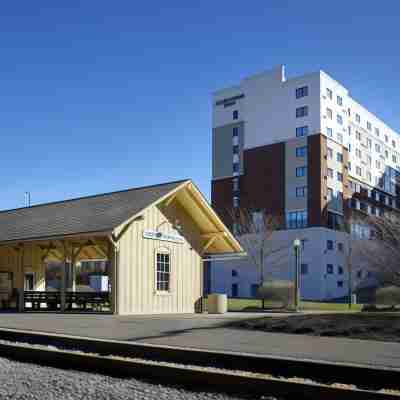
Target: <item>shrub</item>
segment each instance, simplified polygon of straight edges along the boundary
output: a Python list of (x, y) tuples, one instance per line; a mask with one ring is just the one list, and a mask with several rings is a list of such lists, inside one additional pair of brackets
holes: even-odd
[(376, 300), (376, 304), (381, 305), (387, 305), (394, 306), (398, 304), (400, 304), (400, 288), (395, 286), (388, 286), (386, 287), (378, 288), (375, 293)]
[(272, 302), (277, 302), (282, 303), (282, 305), (286, 307), (294, 304), (294, 287), (293, 282), (284, 280), (276, 280), (274, 281), (266, 281), (258, 288), (257, 297)]

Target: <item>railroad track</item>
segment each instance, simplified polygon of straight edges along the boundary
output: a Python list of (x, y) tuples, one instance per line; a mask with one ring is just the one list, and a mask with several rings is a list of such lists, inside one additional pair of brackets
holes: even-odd
[[(397, 394), (379, 392), (380, 389), (400, 389), (400, 371), (388, 368), (380, 368), (319, 362), (312, 361), (198, 350), (93, 339), (5, 329), (0, 329), (0, 338), (8, 343), (0, 343), (0, 355), (15, 360), (36, 363), (42, 365), (93, 372), (119, 377), (133, 377), (150, 378), (158, 383), (177, 384), (190, 388), (200, 388), (210, 391), (257, 396), (266, 394), (286, 398), (318, 400), (342, 399), (379, 400), (400, 399)], [(293, 380), (293, 377), (304, 378), (306, 382), (299, 379)], [(51, 349), (38, 346), (56, 346)], [(343, 384), (340, 388), (332, 383)], [(349, 386), (354, 385), (357, 389)]]

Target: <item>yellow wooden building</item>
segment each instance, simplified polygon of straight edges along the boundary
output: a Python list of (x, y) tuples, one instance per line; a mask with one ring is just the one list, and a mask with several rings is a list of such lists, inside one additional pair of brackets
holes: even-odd
[[(13, 308), (20, 310), (75, 312), (81, 310), (107, 310), (115, 314), (193, 313), (203, 291), (203, 258), (205, 253), (212, 254), (242, 253), (241, 246), (224, 225), (191, 180), (180, 181), (75, 199), (0, 212), (0, 305), (2, 309)], [(77, 289), (76, 280), (77, 265), (90, 260), (107, 260), (107, 288), (95, 289), (88, 286), (85, 290)], [(59, 263), (61, 276), (59, 288), (50, 290), (46, 284), (46, 269), (49, 263)]]

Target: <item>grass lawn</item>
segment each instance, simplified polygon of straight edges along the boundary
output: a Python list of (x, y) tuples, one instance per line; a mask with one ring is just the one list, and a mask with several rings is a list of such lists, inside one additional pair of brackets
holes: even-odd
[[(258, 299), (250, 299), (232, 298), (228, 298), (228, 311), (250, 311), (261, 310), (261, 306), (262, 302)], [(301, 302), (301, 309), (306, 310), (336, 311), (342, 312), (349, 311), (347, 304), (326, 303), (314, 302)], [(277, 308), (281, 308), (282, 304), (265, 300), (265, 308), (270, 308), (272, 309)], [(361, 311), (363, 305), (353, 305), (351, 311)]]
[(238, 322), (237, 326), (241, 328), (293, 334), (303, 334), (315, 336), (331, 336), (383, 341), (400, 342), (400, 313), (341, 313), (339, 314), (319, 314), (295, 315), (284, 317), (273, 317), (257, 318)]

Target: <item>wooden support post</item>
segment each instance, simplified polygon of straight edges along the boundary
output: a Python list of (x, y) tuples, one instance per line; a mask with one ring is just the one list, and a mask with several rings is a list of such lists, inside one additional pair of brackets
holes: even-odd
[(112, 314), (117, 314), (118, 312), (117, 292), (118, 288), (117, 279), (117, 250), (112, 238), (109, 238), (108, 247), (109, 274), (110, 285), (111, 289), (110, 298), (110, 306)]
[(61, 292), (60, 294), (61, 302), (60, 306), (61, 310), (60, 310), (62, 313), (65, 312), (66, 300), (66, 277), (67, 257), (67, 245), (65, 241), (62, 241), (63, 251), (63, 264), (61, 272)]
[(19, 312), (23, 312), (25, 307), (24, 300), (24, 248), (23, 244), (19, 246), (18, 257), (18, 281), (17, 279), (18, 285), (18, 310)]
[(71, 264), (70, 269), (71, 289), (74, 293), (76, 290), (76, 259), (75, 250), (73, 245), (71, 245)]

